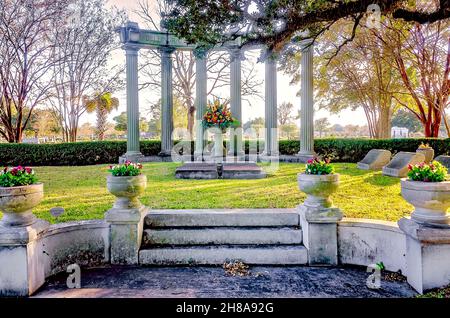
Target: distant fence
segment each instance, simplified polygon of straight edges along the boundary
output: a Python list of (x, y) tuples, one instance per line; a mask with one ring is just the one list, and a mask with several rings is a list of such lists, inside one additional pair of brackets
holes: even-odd
[[(51, 144), (0, 144), (0, 166), (4, 165), (61, 166), (75, 166), (112, 163), (117, 163), (118, 157), (126, 153), (126, 141), (104, 141), (102, 142), (86, 142)], [(443, 154), (450, 154), (450, 139), (381, 139), (377, 140), (363, 139), (336, 139), (327, 138), (315, 140), (315, 151), (320, 155), (331, 158), (334, 162), (356, 162), (362, 159), (370, 149), (386, 149), (395, 154), (400, 151), (407, 151), (414, 152), (421, 143), (427, 143), (434, 148), (436, 156)], [(279, 144), (280, 155), (294, 155), (300, 150), (300, 143), (296, 140), (281, 140)], [(157, 156), (160, 150), (160, 141), (141, 141), (141, 152), (146, 156)], [(264, 142), (260, 141), (258, 147), (260, 153), (264, 148)], [(248, 140), (245, 144), (246, 152), (250, 149)], [(191, 151), (195, 148), (192, 142)]]

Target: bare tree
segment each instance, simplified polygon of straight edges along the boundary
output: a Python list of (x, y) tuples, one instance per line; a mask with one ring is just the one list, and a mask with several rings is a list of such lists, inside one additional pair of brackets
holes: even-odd
[[(393, 95), (397, 102), (410, 111), (420, 120), (424, 128), (425, 137), (438, 137), (441, 124), (443, 120), (447, 131), (450, 137), (450, 128), (445, 116), (445, 112), (450, 103), (450, 34), (450, 21), (439, 21), (433, 24), (424, 25), (416, 24), (409, 24), (401, 26), (391, 23), (386, 26), (391, 31), (388, 37), (378, 37), (390, 49), (394, 58), (394, 65), (401, 77), (404, 88)], [(406, 95), (410, 96), (406, 102), (400, 98)]]
[(106, 0), (73, 0), (72, 6), (66, 10), (73, 20), (61, 28), (55, 30), (54, 36), (57, 44), (55, 54), (62, 61), (54, 66), (54, 88), (50, 99), (52, 108), (58, 116), (63, 133), (63, 141), (76, 142), (79, 122), (80, 117), (85, 113), (88, 100), (94, 100), (108, 92), (113, 92), (122, 87), (122, 81), (120, 76), (123, 72), (123, 68), (118, 66), (110, 66), (109, 61), (112, 51), (118, 48), (119, 44), (114, 29), (125, 21), (125, 13), (116, 9), (106, 9)]
[(279, 125), (282, 126), (290, 123), (292, 119), (296, 118), (292, 114), (292, 110), (294, 109), (294, 105), (292, 103), (288, 102), (284, 102), (277, 107), (278, 121)]
[[(192, 136), (195, 117), (195, 98), (194, 91), (196, 82), (195, 73), (195, 58), (193, 52), (175, 51), (173, 61), (173, 69), (174, 73), (173, 84), (174, 92), (176, 96), (182, 103), (187, 110), (188, 121), (187, 122), (187, 128)], [(229, 67), (230, 63), (229, 54), (223, 51), (211, 51), (207, 57), (208, 61), (207, 65), (208, 81), (208, 95), (222, 100), (226, 105), (230, 101), (221, 97), (216, 91), (230, 84), (230, 76)], [(160, 87), (161, 83), (160, 78), (161, 74), (160, 59), (160, 54), (155, 50), (149, 50), (142, 53), (143, 61), (140, 67), (145, 78), (141, 85), (141, 88), (150, 88), (156, 90)], [(140, 0), (137, 13), (141, 19), (145, 21), (148, 27), (156, 30), (160, 30), (160, 24), (154, 19), (161, 19), (166, 13), (171, 11), (171, 7), (166, 0), (157, 0), (155, 9), (150, 5), (148, 0)], [(248, 102), (248, 96), (263, 98), (260, 92), (259, 87), (263, 81), (256, 79), (254, 66), (248, 66), (244, 64), (242, 68), (242, 99)], [(154, 111), (156, 107), (151, 107), (150, 112)], [(156, 11), (156, 17), (151, 13)], [(251, 53), (247, 54), (250, 58)]]
[(58, 28), (63, 9), (67, 6), (67, 1), (51, 0), (1, 0), (0, 5), (0, 134), (9, 142), (21, 142), (24, 129), (28, 124), (35, 107), (45, 99), (47, 93), (52, 85), (52, 79), (49, 71), (57, 61), (54, 55), (55, 45), (51, 38), (51, 33), (54, 28)]

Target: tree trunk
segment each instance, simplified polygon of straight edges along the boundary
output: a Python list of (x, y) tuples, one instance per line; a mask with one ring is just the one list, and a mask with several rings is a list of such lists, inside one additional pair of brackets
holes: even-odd
[(101, 107), (97, 107), (97, 136), (99, 141), (103, 141), (104, 139), (104, 135), (106, 130), (107, 112), (105, 108)]
[(192, 139), (193, 136), (194, 126), (195, 118), (195, 114), (196, 108), (188, 103), (188, 112), (187, 114), (188, 118), (187, 129)]
[(391, 137), (391, 108), (389, 107), (381, 107), (379, 115), (378, 124), (379, 129), (378, 130), (378, 136), (376, 137), (383, 139), (387, 139)]

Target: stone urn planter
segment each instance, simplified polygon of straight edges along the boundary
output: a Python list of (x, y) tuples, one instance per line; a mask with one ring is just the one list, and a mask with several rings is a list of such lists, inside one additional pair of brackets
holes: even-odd
[(307, 194), (307, 198), (304, 202), (305, 207), (318, 208), (332, 208), (332, 202), (330, 196), (337, 190), (339, 183), (339, 174), (318, 175), (314, 175), (310, 174), (300, 173), (298, 176), (298, 183), (299, 189), (303, 192)]
[(418, 153), (422, 153), (425, 157), (425, 163), (429, 164), (429, 163), (433, 161), (435, 152), (434, 153), (434, 149), (430, 147), (420, 147), (415, 151)]
[(401, 193), (404, 199), (415, 208), (411, 216), (412, 220), (425, 225), (446, 226), (450, 226), (450, 215), (446, 212), (450, 205), (450, 181), (438, 182), (432, 182), (412, 181), (405, 178), (401, 180)]
[(147, 176), (142, 174), (137, 176), (111, 176), (111, 175), (107, 177), (107, 190), (117, 198), (115, 203), (113, 207), (115, 209), (138, 209), (142, 207), (139, 197), (143, 194), (146, 188), (147, 184)]
[(3, 217), (0, 221), (0, 225), (5, 226), (27, 226), (35, 223), (37, 219), (32, 212), (32, 209), (38, 205), (42, 200), (44, 196), (43, 185), (42, 183), (38, 183), (30, 185), (13, 187), (0, 187), (0, 211), (3, 212)]

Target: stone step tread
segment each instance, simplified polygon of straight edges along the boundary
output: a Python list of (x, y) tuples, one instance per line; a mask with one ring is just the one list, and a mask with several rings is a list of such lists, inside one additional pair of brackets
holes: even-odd
[(139, 263), (143, 265), (220, 265), (226, 262), (235, 261), (241, 261), (247, 264), (268, 265), (302, 265), (307, 263), (307, 251), (305, 247), (300, 245), (284, 246), (258, 246), (254, 245), (244, 246), (235, 246), (219, 245), (217, 246), (201, 246), (179, 247), (163, 247), (147, 249), (142, 249), (139, 253)]
[(150, 229), (144, 230), (143, 245), (147, 246), (152, 245), (182, 245), (235, 244), (267, 244), (271, 245), (290, 244), (302, 244), (302, 233), (301, 229), (292, 227), (272, 228), (261, 227), (259, 228), (240, 228), (232, 227), (230, 228), (218, 227), (212, 228), (182, 228)]
[(231, 227), (266, 226), (270, 227), (289, 226), (298, 226), (300, 222), (298, 213), (296, 209), (203, 209), (195, 210), (152, 210), (145, 216), (145, 227), (150, 227)]

